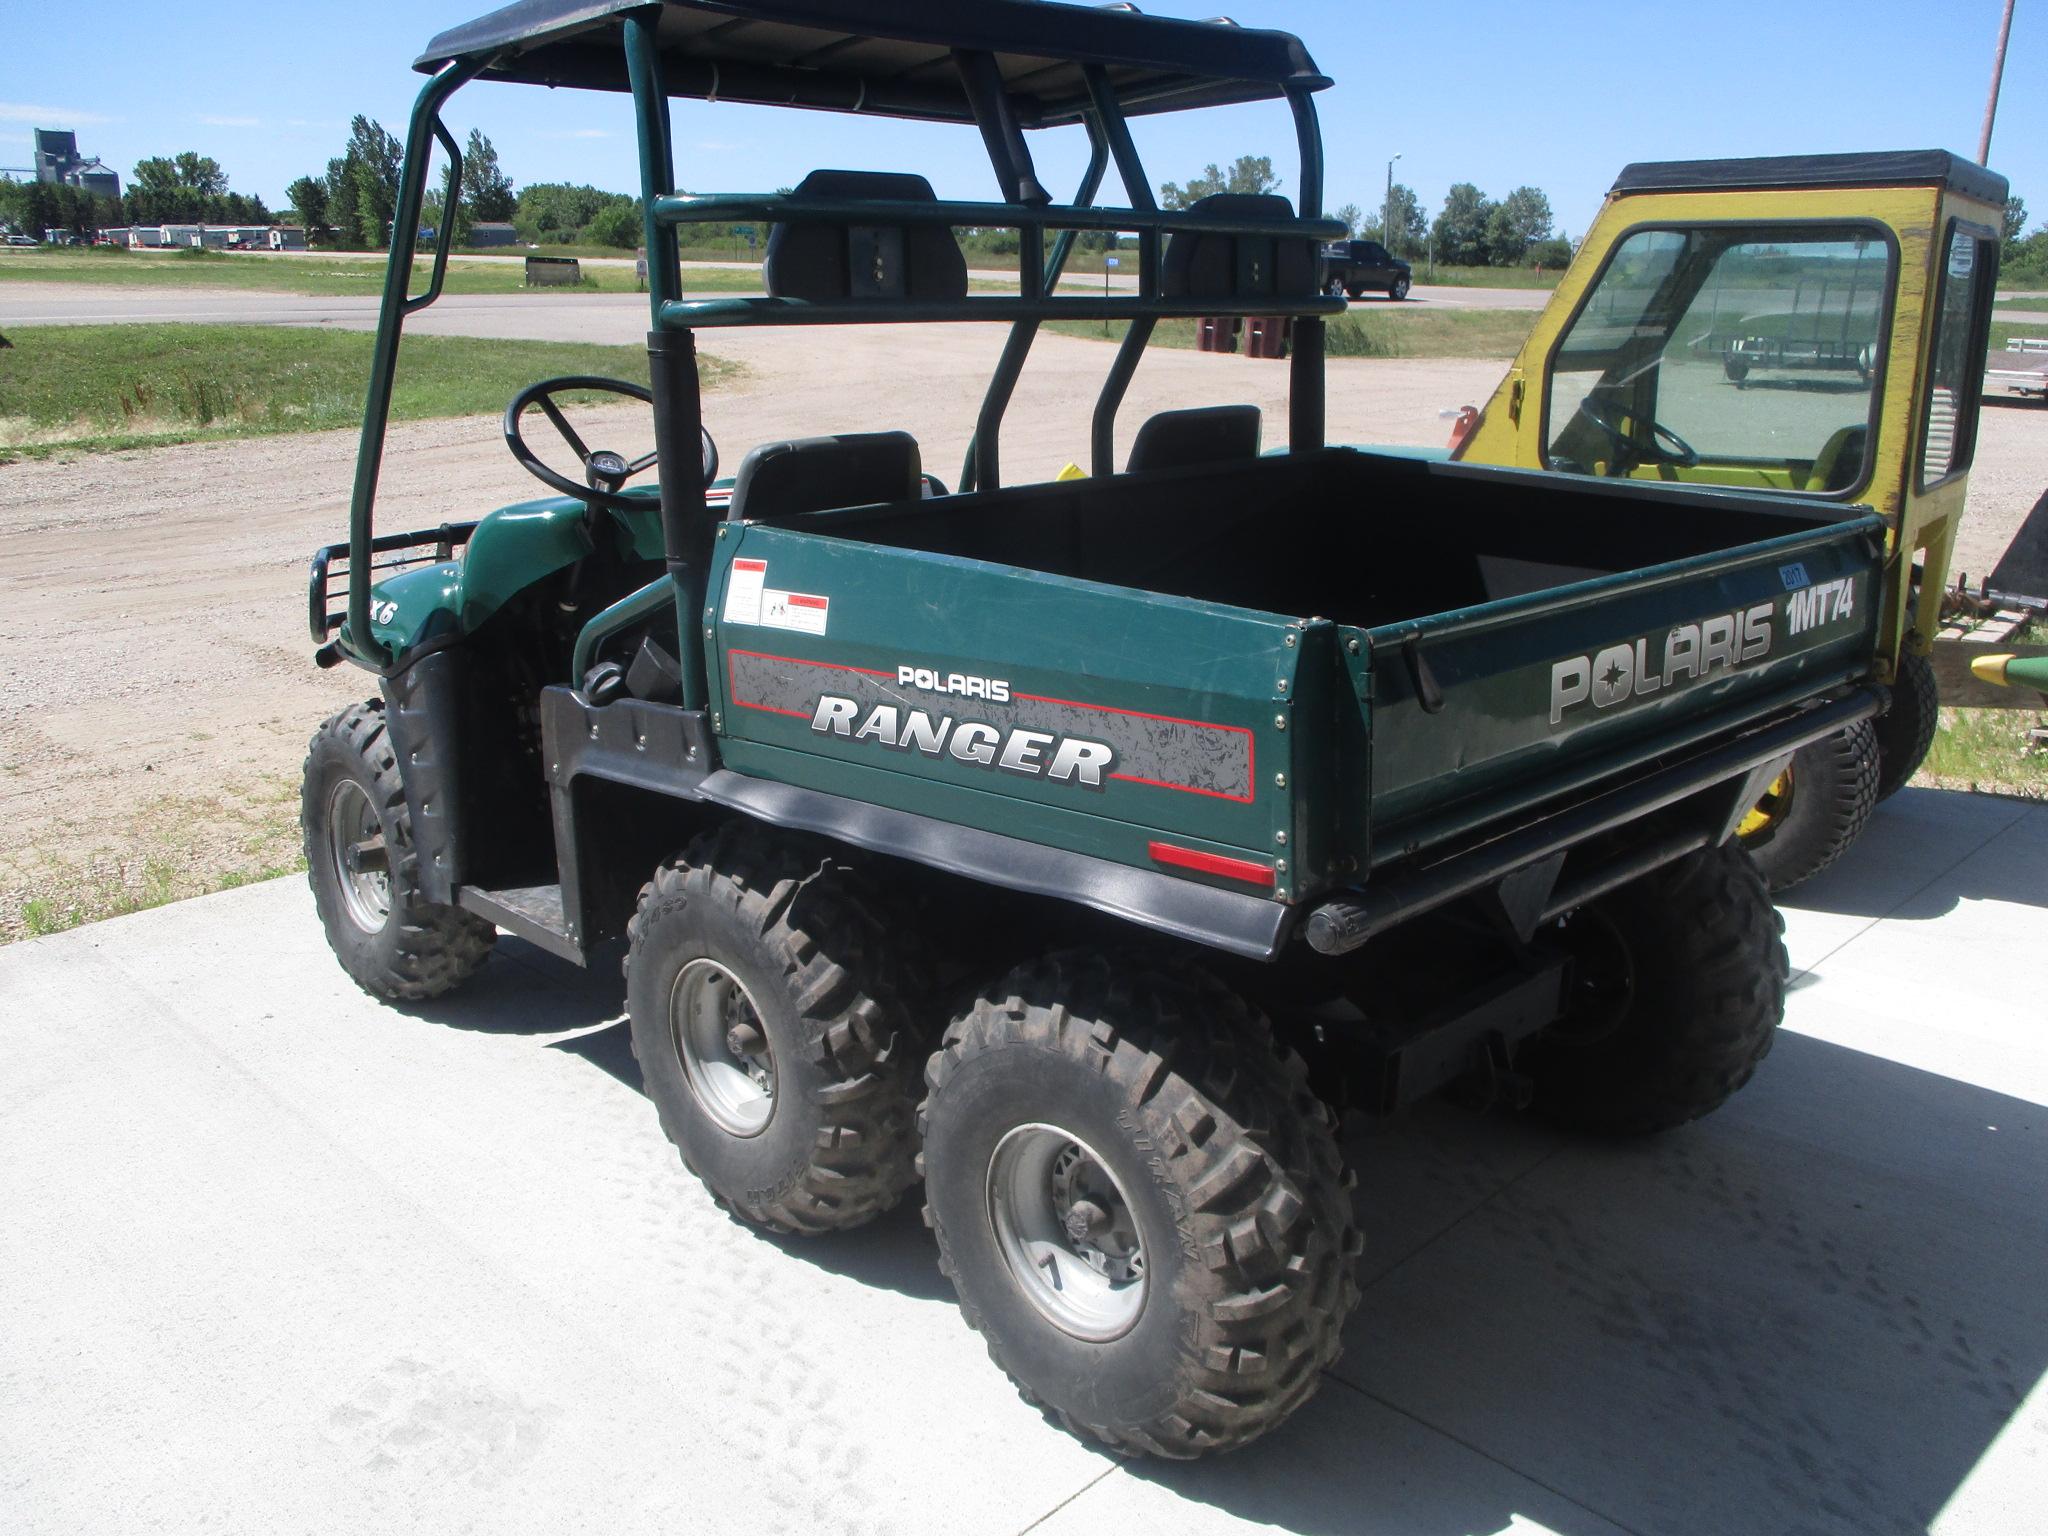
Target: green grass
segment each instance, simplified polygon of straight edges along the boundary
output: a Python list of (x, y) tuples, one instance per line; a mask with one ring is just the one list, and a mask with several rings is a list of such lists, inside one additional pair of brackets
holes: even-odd
[(297, 785), (289, 775), (268, 774), (227, 782), (219, 795), (159, 797), (115, 816), (37, 839), (41, 848), (15, 849), (0, 869), (0, 943), (50, 933), (304, 870), (299, 846)]
[(1413, 263), (1413, 282), (1418, 285), (1541, 290), (1553, 289), (1563, 276), (1564, 267), (1547, 268), (1541, 271), (1526, 267), (1456, 267), (1439, 264), (1432, 270), (1427, 262), (1419, 260)]
[(2048, 722), (2048, 714), (2026, 709), (1962, 709), (1943, 707), (1934, 741), (1915, 779), (1938, 787), (2018, 795), (2030, 798), (2048, 798), (2048, 752), (2027, 749), (2030, 729)]
[[(0, 255), (0, 281), (43, 281), (176, 288), (224, 288), (324, 296), (380, 297), (385, 273), (384, 257), (375, 253), (273, 256), (205, 251), (158, 252), (48, 247), (33, 251), (19, 250)], [(593, 292), (634, 293), (637, 285), (632, 267), (584, 267), (580, 286), (568, 288), (527, 288), (520, 262), (451, 259), (443, 291), (448, 294)], [(757, 272), (702, 267), (689, 272), (686, 286), (691, 291), (760, 292)], [(415, 262), (413, 290), (425, 289), (432, 264), (423, 258)], [(535, 254), (557, 254), (553, 248)]]
[[(1453, 357), (1510, 359), (1526, 338), (1536, 316), (1529, 311), (1435, 309), (1387, 306), (1363, 314), (1355, 310), (1328, 321), (1326, 348), (1329, 357), (1414, 358)], [(1196, 345), (1196, 321), (1171, 319), (1156, 326), (1151, 346), (1192, 350)], [(1047, 328), (1060, 333), (1095, 340), (1121, 340), (1125, 323), (1112, 321), (1106, 332), (1101, 322), (1054, 321)]]
[(2037, 337), (2048, 336), (2048, 322), (2018, 322), (2004, 321), (1994, 318), (1989, 328), (1989, 348), (1994, 351), (2002, 351), (2008, 339), (2014, 337)]
[[(65, 450), (102, 450), (196, 440), (353, 427), (360, 423), (373, 341), (368, 333), (233, 325), (31, 327), (10, 332), (11, 349), (0, 353), (0, 458)], [(499, 412), (516, 391), (541, 377), (591, 373), (646, 383), (647, 353), (640, 347), (416, 336), (403, 343), (392, 402), (393, 419), (410, 420)], [(700, 358), (701, 375), (710, 387), (738, 373), (738, 366), (708, 356)]]

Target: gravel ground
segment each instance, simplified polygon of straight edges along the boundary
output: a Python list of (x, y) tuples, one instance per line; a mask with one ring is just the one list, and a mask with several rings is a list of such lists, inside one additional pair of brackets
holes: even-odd
[[(275, 871), (296, 858), (296, 778), (307, 735), (320, 718), (374, 688), (354, 669), (314, 670), (304, 620), (304, 563), (314, 547), (344, 537), (356, 437), (340, 432), (158, 449), (0, 467), (0, 813), (13, 834), (0, 854), (0, 936), (63, 923), (70, 905), (87, 917)], [(952, 481), (1004, 329), (847, 327), (820, 353), (816, 338), (795, 330), (722, 334), (705, 346), (749, 366), (745, 381), (710, 398), (707, 419), (733, 465), (749, 444), (778, 437), (907, 426), (918, 432), (930, 470)], [(392, 430), (378, 514), (381, 529), (429, 526), (532, 494), (534, 484), (505, 453), (493, 418), (406, 424)], [(1486, 399), (1504, 366), (1499, 360), (1344, 360), (1330, 364), (1330, 435), (1333, 442), (1441, 442), (1443, 409)], [(1006, 480), (1043, 479), (1085, 452), (1093, 393), (1112, 353), (1092, 341), (1044, 336), (1018, 389), (1002, 442)], [(2032, 406), (1987, 408), (1957, 569), (1987, 571), (2048, 481), (2048, 412)], [(1269, 447), (1285, 441), (1285, 365), (1235, 356), (1166, 352), (1147, 358), (1122, 411), (1121, 455), (1138, 423), (1165, 407), (1237, 399), (1262, 405)], [(644, 417), (631, 410), (600, 417), (586, 437), (628, 452), (647, 446)]]

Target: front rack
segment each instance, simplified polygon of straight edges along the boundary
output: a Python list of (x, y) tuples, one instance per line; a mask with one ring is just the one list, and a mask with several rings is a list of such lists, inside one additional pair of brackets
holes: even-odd
[[(473, 522), (443, 524), (435, 530), (386, 535), (372, 539), (369, 544), (371, 558), (365, 572), (374, 581), (377, 572), (411, 569), (452, 560), (456, 550), (466, 545), (478, 524)], [(349, 563), (350, 545), (345, 542), (327, 546), (315, 552), (310, 565), (308, 592), (309, 629), (315, 644), (323, 644), (347, 619), (346, 611), (331, 608), (336, 582), (346, 596), (351, 568)]]

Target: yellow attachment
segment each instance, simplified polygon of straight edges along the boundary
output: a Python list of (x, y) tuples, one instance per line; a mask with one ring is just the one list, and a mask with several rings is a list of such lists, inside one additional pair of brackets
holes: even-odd
[(1077, 464), (1069, 461), (1054, 477), (1055, 481), (1069, 481), (1089, 478), (1088, 473)]
[(2008, 687), (2007, 664), (2015, 658), (2008, 653), (1985, 655), (1972, 658), (1969, 663), (1971, 672), (1982, 681)]

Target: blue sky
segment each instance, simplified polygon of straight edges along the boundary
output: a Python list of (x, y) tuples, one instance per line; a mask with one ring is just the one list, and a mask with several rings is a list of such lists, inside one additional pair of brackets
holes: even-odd
[[(1619, 166), (1636, 159), (1936, 147), (1974, 154), (2000, 8), (1995, 0), (1730, 0), (1711, 5), (1405, 0), (1227, 0), (1239, 23), (1295, 30), (1337, 85), (1320, 98), (1329, 164), (1327, 203), (1377, 204), (1390, 155), (1433, 215), (1451, 182), (1470, 179), (1496, 198), (1524, 182), (1547, 191), (1562, 231), (1582, 233)], [(0, 165), (26, 165), (31, 127), (76, 127), (82, 147), (127, 175), (138, 158), (191, 148), (219, 159), (235, 186), (281, 205), (284, 186), (338, 153), (351, 114), (365, 111), (400, 132), (418, 82), (408, 63), (434, 32), (489, 8), (478, 0), (353, 0), (345, 6), (223, 0), (171, 6), (79, 0), (41, 12), (58, 23), (39, 30), (26, 0), (5, 0), (0, 15)], [(992, 180), (972, 132), (700, 103), (677, 103), (678, 178), (692, 191), (753, 190), (792, 183), (817, 166), (921, 169), (946, 196), (993, 196)], [(622, 98), (477, 85), (453, 101), (449, 124), (489, 133), (515, 182), (571, 179), (629, 191), (637, 184), (630, 123)], [(2030, 228), (2048, 215), (2048, 7), (2023, 3), (2015, 20), (1991, 162), (2031, 204)], [(1293, 191), (1293, 141), (1283, 108), (1259, 106), (1145, 122), (1137, 137), (1155, 181), (1179, 180), (1242, 152), (1270, 153)], [(1034, 140), (1044, 178), (1065, 197), (1082, 161), (1078, 132)], [(1212, 16), (1224, 0), (1144, 0), (1148, 12)]]

